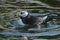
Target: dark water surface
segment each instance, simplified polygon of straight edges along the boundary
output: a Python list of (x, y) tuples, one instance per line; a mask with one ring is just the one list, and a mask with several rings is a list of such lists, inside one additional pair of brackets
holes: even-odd
[[(44, 27), (40, 29), (36, 28), (35, 29), (32, 25), (32, 28), (28, 28), (25, 26), (22, 28), (19, 29), (19, 31), (17, 27), (18, 32), (17, 30), (16, 32), (14, 31), (15, 32), (9, 31), (1, 31), (0, 34), (0, 40), (60, 40), (60, 16), (59, 18), (58, 14), (50, 14), (48, 13), (44, 14), (31, 14), (36, 16), (38, 15), (42, 16), (40, 15), (49, 15), (54, 17), (53, 23), (51, 20), (51, 22), (47, 22), (49, 23), (45, 25), (41, 25)], [(15, 30), (16, 29), (11, 29), (14, 30)], [(19, 26), (21, 27), (23, 26)], [(28, 27), (30, 27), (29, 25)]]

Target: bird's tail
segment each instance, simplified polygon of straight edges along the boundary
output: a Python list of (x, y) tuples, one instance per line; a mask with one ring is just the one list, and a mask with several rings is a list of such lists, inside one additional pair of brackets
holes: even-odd
[(47, 17), (46, 21), (45, 19), (46, 22), (54, 20), (52, 19), (54, 18), (50, 16), (51, 17)]
[(53, 17), (51, 17), (45, 16), (44, 18), (43, 16), (44, 22), (41, 24), (46, 24), (48, 22), (53, 20)]

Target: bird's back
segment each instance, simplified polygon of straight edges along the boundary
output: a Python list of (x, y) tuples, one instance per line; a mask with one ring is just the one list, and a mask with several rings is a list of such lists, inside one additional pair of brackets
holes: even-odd
[(30, 16), (29, 18), (26, 18), (22, 20), (23, 22), (23, 23), (31, 25), (41, 24), (43, 21), (41, 17)]

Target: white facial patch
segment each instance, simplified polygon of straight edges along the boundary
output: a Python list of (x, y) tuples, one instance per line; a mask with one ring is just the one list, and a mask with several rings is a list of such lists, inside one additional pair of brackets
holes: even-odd
[(26, 17), (28, 14), (28, 12), (26, 11), (22, 11), (18, 14), (22, 17)]

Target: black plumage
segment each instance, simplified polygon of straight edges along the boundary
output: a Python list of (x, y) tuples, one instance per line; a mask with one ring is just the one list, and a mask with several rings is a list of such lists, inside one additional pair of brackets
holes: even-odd
[(25, 17), (21, 17), (22, 20), (24, 24), (34, 25), (41, 24), (46, 24), (47, 22), (52, 20), (52, 18), (50, 17), (45, 18), (47, 19), (43, 19), (43, 17), (31, 16), (29, 15)]

